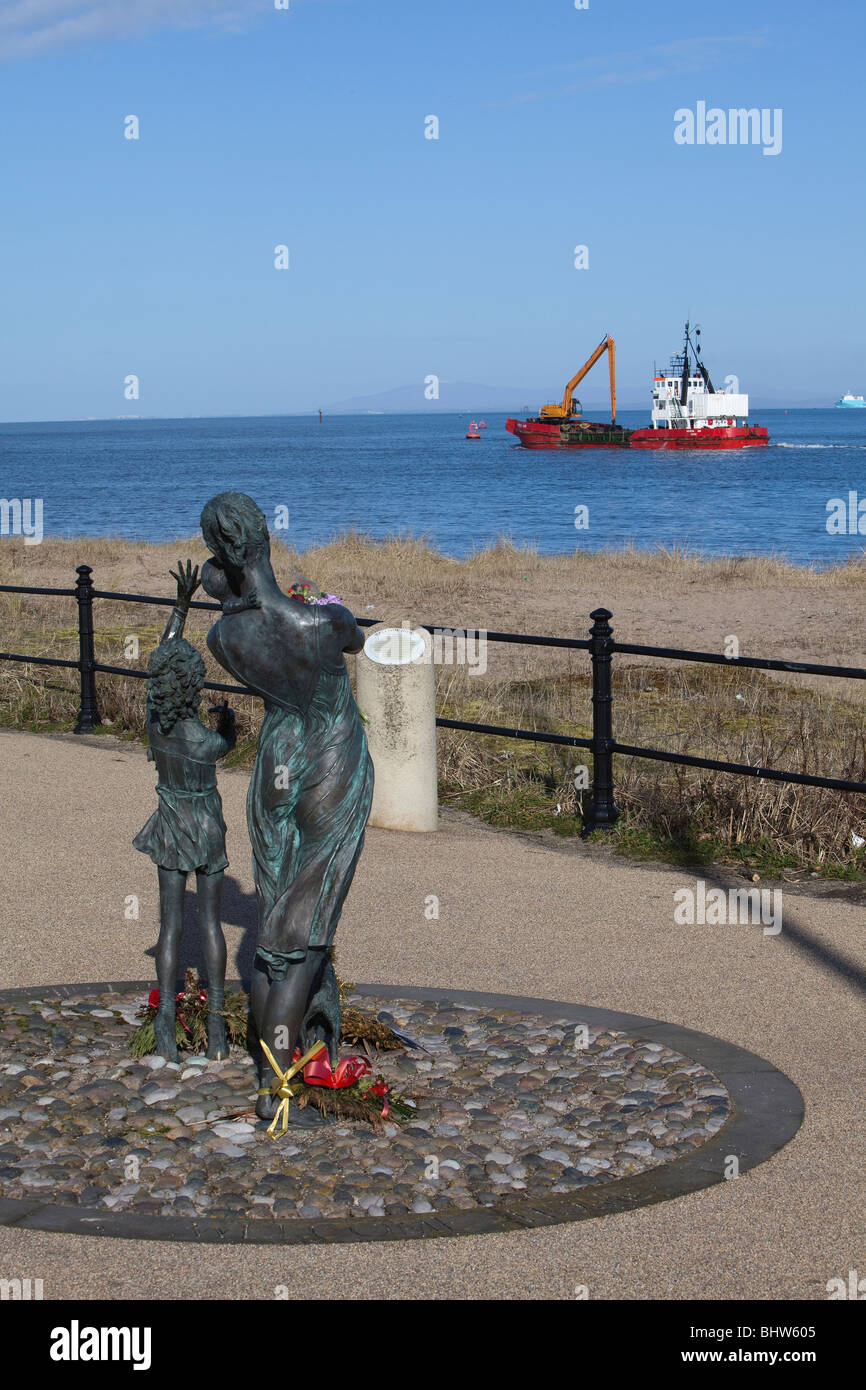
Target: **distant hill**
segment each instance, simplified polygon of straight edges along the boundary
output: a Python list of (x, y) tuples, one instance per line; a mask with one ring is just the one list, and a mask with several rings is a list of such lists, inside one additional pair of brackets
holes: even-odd
[(471, 381), (440, 381), (438, 399), (428, 401), (424, 394), (424, 381), (419, 381), (410, 386), (396, 386), (390, 391), (380, 391), (368, 396), (352, 396), (345, 400), (336, 400), (321, 408), (331, 414), (363, 414), (367, 409), (386, 413), (414, 413), (418, 411), (459, 410), (481, 411), (488, 410), (513, 410), (520, 414), (528, 407), (537, 411), (540, 403), (556, 398), (539, 386), (490, 386)]
[[(426, 400), (423, 382), (368, 395), (348, 398), (322, 405), (325, 414), (466, 412), (479, 415), (485, 412), (508, 412), (520, 416), (528, 412), (535, 414), (542, 403), (560, 398), (558, 393), (543, 388), (505, 387), (474, 383), (440, 381), (438, 399)], [(750, 414), (763, 409), (824, 407), (834, 403), (813, 399), (797, 401), (753, 395), (750, 399)], [(628, 400), (624, 396), (617, 399), (618, 410), (640, 410), (650, 413), (648, 396)], [(581, 398), (584, 413), (609, 413), (609, 402), (602, 398)]]
[(449, 412), (515, 411), (521, 413), (528, 404), (534, 410), (547, 398), (542, 390), (527, 388), (509, 388), (462, 382), (440, 382), (438, 399), (426, 400), (424, 385), (424, 381), (365, 396), (358, 396), (330, 403), (321, 408), (329, 414), (376, 412), (390, 413)]

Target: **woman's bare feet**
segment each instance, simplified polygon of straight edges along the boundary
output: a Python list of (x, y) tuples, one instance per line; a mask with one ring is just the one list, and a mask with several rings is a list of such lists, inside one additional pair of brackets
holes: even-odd
[(268, 1092), (258, 1096), (256, 1101), (255, 1112), (259, 1119), (270, 1121), (273, 1120), (280, 1102), (278, 1097)]
[[(300, 1109), (294, 1101), (289, 1103), (288, 1127), (298, 1129), (315, 1129), (328, 1122), (326, 1115), (310, 1104)], [(280, 1098), (269, 1093), (257, 1097), (255, 1112), (259, 1119), (270, 1121), (274, 1119), (280, 1103)]]
[(308, 1104), (302, 1109), (293, 1105), (290, 1109), (288, 1122), (289, 1128), (304, 1129), (314, 1129), (328, 1123), (328, 1117), (315, 1107)]

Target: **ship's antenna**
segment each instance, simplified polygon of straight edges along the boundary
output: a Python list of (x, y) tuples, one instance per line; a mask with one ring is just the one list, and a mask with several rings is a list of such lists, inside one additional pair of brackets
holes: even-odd
[[(714, 388), (709, 373), (700, 357), (701, 349), (701, 345), (698, 340), (693, 346), (696, 357), (696, 363), (697, 371), (703, 379), (709, 393), (714, 394)], [(700, 326), (696, 326), (695, 331), (695, 339), (699, 340), (701, 332)]]
[(685, 327), (685, 340), (683, 358), (680, 395), (680, 403), (685, 406), (688, 396), (689, 360), (688, 350), (689, 346), (689, 320), (687, 319)]

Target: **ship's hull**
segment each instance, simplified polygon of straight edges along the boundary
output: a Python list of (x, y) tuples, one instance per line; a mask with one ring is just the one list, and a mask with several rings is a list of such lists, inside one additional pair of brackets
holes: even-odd
[(848, 400), (842, 399), (836, 402), (836, 408), (858, 409), (862, 409), (866, 408), (866, 400)]
[(513, 433), (523, 447), (537, 449), (568, 448), (619, 448), (628, 447), (630, 431), (617, 426), (608, 426), (593, 424), (567, 425), (549, 421), (532, 419), (521, 420), (510, 418), (506, 420), (506, 430)]
[(598, 448), (711, 449), (732, 449), (767, 445), (769, 441), (768, 429), (760, 426), (708, 426), (698, 429), (649, 429), (631, 430), (585, 422), (565, 424), (539, 419), (517, 420), (509, 417), (505, 428), (514, 435), (523, 447), (539, 449), (565, 448), (574, 449)]
[(767, 427), (747, 426), (708, 426), (698, 429), (676, 428), (643, 429), (632, 432), (629, 444), (631, 448), (680, 449), (734, 449), (746, 447), (765, 446), (770, 442)]

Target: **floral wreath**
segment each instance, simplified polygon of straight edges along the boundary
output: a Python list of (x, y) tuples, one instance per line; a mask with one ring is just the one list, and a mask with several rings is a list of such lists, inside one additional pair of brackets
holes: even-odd
[(308, 604), (319, 605), (334, 603), (342, 604), (342, 599), (337, 595), (313, 589), (310, 584), (306, 583), (302, 585), (298, 584), (293, 585), (287, 592), (289, 598)]

